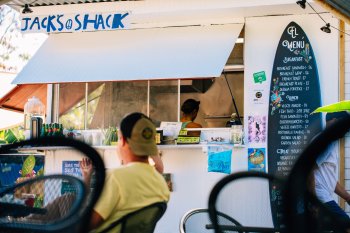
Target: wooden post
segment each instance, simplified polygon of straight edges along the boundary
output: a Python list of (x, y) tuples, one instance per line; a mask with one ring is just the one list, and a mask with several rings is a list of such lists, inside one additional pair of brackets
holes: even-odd
[[(340, 101), (345, 100), (345, 34), (343, 33), (345, 30), (345, 25), (344, 21), (340, 20), (339, 23), (339, 30), (340, 28), (339, 37), (339, 99)], [(339, 180), (340, 184), (344, 186), (345, 188), (345, 138), (341, 138), (339, 142), (340, 147), (339, 154), (340, 161), (339, 162)], [(342, 198), (340, 201), (340, 205), (344, 210), (345, 206), (345, 202)]]

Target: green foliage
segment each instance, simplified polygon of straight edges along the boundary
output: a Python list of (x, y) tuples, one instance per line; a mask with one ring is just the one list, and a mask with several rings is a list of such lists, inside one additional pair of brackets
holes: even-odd
[(20, 127), (13, 127), (15, 128), (0, 131), (0, 144), (6, 144), (18, 142), (25, 139), (23, 131), (24, 130)]
[(30, 59), (31, 55), (27, 53), (21, 53), (20, 55), (19, 53), (19, 58), (20, 58), (25, 61), (28, 61)]
[(16, 70), (16, 67), (10, 66), (8, 62), (15, 53), (18, 48), (17, 42), (19, 38), (23, 38), (20, 30), (20, 26), (19, 13), (7, 6), (2, 5), (0, 8), (0, 68), (6, 70)]
[(14, 143), (18, 141), (15, 135), (11, 129), (7, 130), (5, 132), (5, 141), (8, 143)]
[(38, 34), (35, 36), (26, 34), (22, 34), (21, 30), (20, 13), (7, 5), (1, 5), (0, 8), (0, 70), (7, 72), (18, 72), (25, 64), (29, 60), (32, 55), (34, 51), (42, 40), (40, 37), (44, 39), (43, 34)]
[[(61, 122), (65, 128), (73, 128), (78, 130), (82, 130), (84, 129), (85, 107), (85, 98), (82, 98), (79, 102), (60, 116), (59, 122)], [(88, 95), (88, 104), (87, 119), (86, 119), (88, 127), (90, 126), (96, 113), (97, 107), (106, 84), (102, 84)]]
[(95, 116), (98, 104), (100, 100), (100, 98), (103, 92), (104, 92), (105, 84), (102, 84), (95, 90), (88, 95), (88, 115), (87, 113), (88, 118), (87, 120), (88, 126), (90, 129), (89, 125), (90, 126)]
[(118, 141), (118, 131), (117, 127), (113, 127), (111, 125), (109, 128), (101, 130), (104, 135), (104, 145), (111, 145), (111, 142), (115, 142)]
[(83, 99), (77, 104), (67, 112), (60, 116), (59, 122), (61, 122), (65, 128), (70, 129), (76, 129), (80, 130), (84, 129), (84, 115), (85, 103), (85, 99)]

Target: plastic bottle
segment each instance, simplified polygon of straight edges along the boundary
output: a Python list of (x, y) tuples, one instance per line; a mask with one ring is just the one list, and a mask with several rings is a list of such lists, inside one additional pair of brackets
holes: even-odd
[(45, 107), (43, 103), (37, 97), (33, 96), (32, 98), (28, 99), (27, 103), (24, 106), (24, 130), (29, 130), (30, 128), (30, 123), (31, 117), (41, 117), (43, 121), (44, 124), (45, 120)]

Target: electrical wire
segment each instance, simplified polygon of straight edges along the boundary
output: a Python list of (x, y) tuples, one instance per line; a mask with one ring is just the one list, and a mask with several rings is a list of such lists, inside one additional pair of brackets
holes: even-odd
[(306, 2), (311, 9), (323, 20), (326, 25), (327, 23), (320, 15), (312, 6), (309, 2), (306, 1)]
[(346, 35), (350, 36), (350, 34), (335, 27), (331, 25), (329, 26), (337, 30), (342, 33), (346, 34)]
[(242, 122), (239, 114), (238, 109), (236, 105), (234, 97), (231, 89), (227, 79), (226, 74), (224, 71), (223, 74), (224, 76), (228, 87), (231, 95), (232, 101), (234, 105), (235, 110), (237, 114), (237, 118), (238, 118), (241, 125), (242, 125)]
[(326, 25), (329, 24), (330, 26), (331, 27), (342, 33), (346, 34), (346, 35), (350, 36), (350, 34), (337, 28), (334, 26), (333, 26), (325, 21), (323, 17), (321, 17), (321, 16), (312, 6), (307, 0), (306, 2), (311, 9), (317, 14)]

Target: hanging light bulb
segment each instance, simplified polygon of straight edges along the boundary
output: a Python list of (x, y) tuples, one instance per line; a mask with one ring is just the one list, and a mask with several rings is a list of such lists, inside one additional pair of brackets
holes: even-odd
[(29, 6), (29, 4), (25, 4), (24, 7), (24, 9), (22, 11), (23, 14), (32, 13), (33, 11)]
[(331, 33), (330, 24), (328, 23), (326, 23), (326, 25), (320, 28), (323, 32), (327, 33)]
[(306, 7), (306, 0), (301, 0), (296, 2), (301, 8), (305, 9)]

